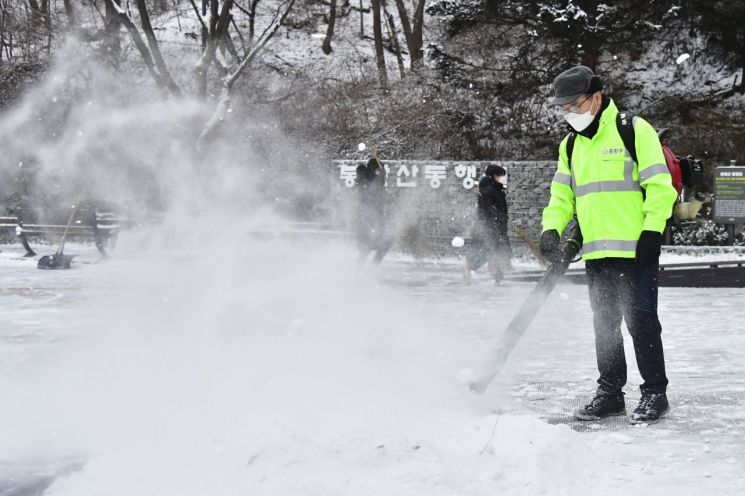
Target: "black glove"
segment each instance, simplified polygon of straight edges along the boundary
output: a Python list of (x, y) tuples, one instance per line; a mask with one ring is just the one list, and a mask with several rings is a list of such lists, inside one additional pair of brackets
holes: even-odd
[(540, 240), (540, 251), (541, 255), (552, 261), (555, 259), (558, 254), (558, 249), (560, 238), (558, 231), (554, 229), (548, 230), (542, 233)]
[(636, 258), (639, 264), (643, 266), (648, 266), (659, 261), (661, 250), (662, 240), (662, 236), (659, 232), (644, 230), (641, 234), (636, 247)]

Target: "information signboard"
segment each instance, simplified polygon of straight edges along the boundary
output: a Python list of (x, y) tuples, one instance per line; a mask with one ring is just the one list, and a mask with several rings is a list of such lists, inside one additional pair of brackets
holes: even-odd
[(714, 221), (724, 224), (741, 224), (745, 223), (745, 166), (731, 166), (727, 167), (716, 167), (714, 175)]

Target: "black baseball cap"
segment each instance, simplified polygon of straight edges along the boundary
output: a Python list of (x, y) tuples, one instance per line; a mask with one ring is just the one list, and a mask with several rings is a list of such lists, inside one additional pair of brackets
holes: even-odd
[(573, 102), (583, 95), (591, 94), (597, 91), (602, 91), (603, 85), (601, 78), (594, 73), (589, 67), (581, 65), (570, 68), (563, 72), (556, 77), (553, 82), (554, 96), (549, 102), (549, 106), (559, 106), (568, 104)]

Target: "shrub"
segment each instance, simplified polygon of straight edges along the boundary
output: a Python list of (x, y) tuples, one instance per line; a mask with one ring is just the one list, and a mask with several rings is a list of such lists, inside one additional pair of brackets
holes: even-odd
[(673, 245), (716, 246), (727, 245), (729, 236), (725, 226), (708, 219), (704, 219), (697, 221), (684, 223), (672, 226), (673, 241)]

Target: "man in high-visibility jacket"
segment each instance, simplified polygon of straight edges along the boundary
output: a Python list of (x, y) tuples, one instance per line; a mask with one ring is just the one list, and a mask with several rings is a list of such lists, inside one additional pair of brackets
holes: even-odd
[(657, 313), (658, 267), (664, 228), (677, 195), (672, 183), (658, 136), (652, 126), (641, 118), (635, 118), (633, 123), (637, 162), (626, 149), (617, 127), (618, 108), (604, 93), (601, 79), (586, 66), (576, 66), (561, 73), (553, 82), (554, 96), (549, 105), (557, 107), (575, 135), (569, 164), (567, 147), (569, 135), (560, 143), (558, 166), (551, 185), (551, 197), (542, 218), (541, 252), (547, 257), (557, 257), (560, 234), (575, 215), (583, 236), (582, 258), (585, 262), (595, 334), (596, 353), (599, 375), (597, 391), (591, 402), (574, 412), (575, 419), (594, 420), (613, 415), (625, 415), (623, 387), (627, 379), (627, 369), (620, 325), (624, 319), (633, 341), (637, 364), (643, 380), (640, 402), (629, 418), (632, 423), (654, 423), (669, 409), (666, 393), (667, 384), (660, 324)]

